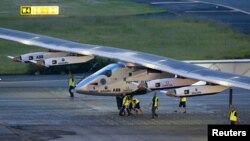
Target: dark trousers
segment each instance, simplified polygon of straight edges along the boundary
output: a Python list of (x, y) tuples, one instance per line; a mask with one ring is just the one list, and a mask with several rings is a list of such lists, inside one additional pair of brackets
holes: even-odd
[(71, 97), (74, 97), (74, 93), (71, 91), (75, 88), (72, 86), (69, 87), (69, 92)]
[(152, 118), (158, 117), (158, 114), (156, 114), (157, 107), (153, 106), (152, 107)]
[(231, 121), (231, 125), (235, 125), (235, 121)]
[(128, 108), (129, 107), (123, 106), (122, 107), (119, 113), (120, 116), (124, 116), (125, 114), (125, 108), (126, 108), (128, 115), (129, 116), (130, 116), (130, 112)]

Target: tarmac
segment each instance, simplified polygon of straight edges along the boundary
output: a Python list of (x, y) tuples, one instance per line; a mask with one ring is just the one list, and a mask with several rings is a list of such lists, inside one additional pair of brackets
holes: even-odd
[(143, 14), (140, 16), (151, 16), (165, 18), (191, 17), (193, 17), (223, 24), (238, 31), (242, 32), (246, 34), (250, 34), (250, 5), (249, 0), (239, 0), (241, 1), (233, 0), (131, 0), (140, 3), (147, 4), (151, 6), (158, 7), (166, 10), (165, 12), (157, 13), (153, 13)]
[[(174, 112), (178, 104), (179, 98), (169, 97), (162, 93), (158, 92), (160, 104), (159, 111), (159, 119), (151, 119), (151, 110), (149, 105), (154, 93), (136, 96), (140, 99), (142, 108), (144, 115), (139, 115), (120, 117), (116, 105), (115, 97), (96, 96), (75, 94), (75, 99), (70, 98), (67, 87), (67, 75), (56, 75), (34, 76), (24, 75), (18, 76), (1, 76), (0, 87), (0, 141), (44, 141), (48, 140), (55, 141), (104, 141), (117, 140), (121, 141), (125, 140), (142, 141), (173, 141), (177, 141), (185, 139), (187, 141), (203, 141), (207, 140), (207, 124), (229, 124), (228, 117), (228, 91), (220, 94), (188, 98), (187, 106), (189, 111), (185, 114), (181, 112), (177, 113)], [(250, 91), (238, 89), (234, 89), (234, 99), (233, 103), (236, 107), (240, 120), (240, 124), (250, 124), (250, 102)]]

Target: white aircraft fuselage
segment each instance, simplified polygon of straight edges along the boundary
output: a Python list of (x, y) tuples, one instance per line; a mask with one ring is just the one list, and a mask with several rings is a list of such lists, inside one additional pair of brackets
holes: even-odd
[(105, 67), (86, 78), (79, 82), (76, 87), (75, 90), (77, 93), (93, 95), (103, 95), (118, 96), (124, 93), (127, 94), (146, 94), (148, 91), (162, 89), (166, 89), (179, 87), (188, 86), (198, 81), (196, 80), (188, 79), (174, 78), (174, 75), (164, 72), (154, 70), (142, 67), (131, 66), (127, 66), (121, 63), (111, 64)]

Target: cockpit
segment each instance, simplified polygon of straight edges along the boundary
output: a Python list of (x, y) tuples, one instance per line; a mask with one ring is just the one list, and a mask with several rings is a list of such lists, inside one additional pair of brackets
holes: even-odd
[(101, 84), (106, 84), (106, 82), (107, 80), (103, 78), (108, 78), (112, 77), (112, 72), (113, 72), (117, 69), (122, 68), (120, 67), (124, 67), (124, 65), (120, 64), (111, 64), (107, 66), (98, 71), (84, 79), (77, 84), (76, 89), (75, 87), (76, 92), (81, 93), (87, 93), (91, 90), (89, 86), (97, 86)]

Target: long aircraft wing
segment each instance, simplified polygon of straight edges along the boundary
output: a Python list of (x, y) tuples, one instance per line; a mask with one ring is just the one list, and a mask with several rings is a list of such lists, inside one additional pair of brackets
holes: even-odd
[(70, 41), (52, 37), (36, 34), (30, 33), (14, 30), (4, 28), (0, 28), (0, 38), (13, 41), (19, 42), (23, 44), (41, 47), (44, 48), (61, 51), (74, 53), (86, 55), (92, 55), (121, 60), (122, 61), (136, 64), (144, 66), (148, 68), (154, 69), (175, 74), (181, 76), (193, 79), (205, 81), (225, 86), (242, 88), (250, 90), (250, 77), (233, 74), (216, 71), (205, 68), (188, 63), (169, 58), (142, 52), (123, 49), (104, 46), (85, 44)]

